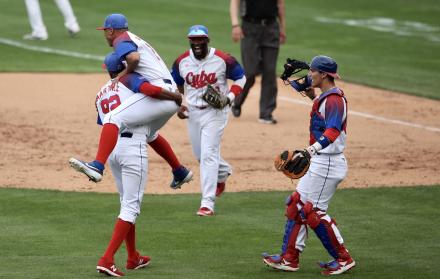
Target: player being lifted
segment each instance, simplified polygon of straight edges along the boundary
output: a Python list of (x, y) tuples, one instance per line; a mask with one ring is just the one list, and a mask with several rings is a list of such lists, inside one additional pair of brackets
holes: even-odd
[[(177, 88), (167, 67), (156, 51), (145, 41), (128, 31), (128, 22), (123, 14), (111, 14), (105, 19), (104, 26), (96, 29), (104, 30), (104, 35), (109, 45), (113, 47), (118, 59), (126, 62), (126, 68), (112, 79), (112, 88), (117, 89), (120, 80), (124, 84), (132, 82), (137, 83), (134, 89), (135, 92), (151, 91), (151, 96), (134, 95), (115, 110), (106, 116), (102, 130), (97, 153), (94, 161), (87, 163), (71, 157), (70, 163), (72, 167), (88, 176), (91, 181), (98, 182), (102, 179), (105, 163), (117, 143), (119, 131), (122, 126), (133, 127), (137, 125), (142, 125), (155, 119), (162, 119), (165, 123), (178, 109), (179, 102), (164, 102), (158, 103), (157, 94), (175, 92)], [(161, 136), (154, 142), (149, 143), (159, 155), (166, 159), (172, 168), (173, 176), (170, 186), (175, 189), (192, 179), (193, 173), (181, 165), (170, 146)], [(182, 96), (172, 93), (161, 97), (166, 100), (178, 100)], [(152, 103), (158, 104), (157, 106), (144, 109)], [(147, 83), (139, 82), (143, 78)]]
[[(327, 214), (329, 203), (338, 185), (345, 177), (347, 173), (347, 163), (343, 153), (346, 142), (347, 112), (347, 102), (343, 91), (335, 85), (334, 79), (340, 77), (337, 73), (337, 64), (332, 58), (321, 55), (313, 58), (309, 67), (305, 62), (290, 59), (285, 66), (286, 70), (282, 77), (286, 82), (294, 69), (294, 64), (300, 62), (310, 68), (308, 76), (303, 77), (303, 82), (299, 82), (299, 79), (290, 81), (291, 86), (299, 92), (304, 92), (313, 102), (310, 124), (310, 146), (303, 150), (297, 152), (304, 158), (311, 158), (310, 167), (304, 176), (300, 178), (295, 192), (286, 201), (286, 223), (281, 255), (270, 255), (264, 252), (263, 257), (264, 263), (273, 268), (286, 271), (297, 271), (299, 267), (299, 257), (305, 246), (306, 232), (306, 225), (313, 229), (320, 241), (334, 260), (327, 262), (320, 262), (319, 266), (323, 269), (323, 275), (332, 275), (344, 273), (355, 266), (355, 262), (344, 245), (344, 241), (334, 219)], [(319, 88), (322, 93), (316, 96), (313, 88)]]
[[(224, 191), (226, 179), (232, 172), (232, 168), (220, 155), (220, 144), (222, 135), (228, 120), (228, 113), (235, 96), (241, 93), (246, 80), (242, 67), (233, 57), (214, 48), (208, 46), (209, 40), (207, 27), (200, 25), (194, 25), (189, 30), (188, 37), (191, 48), (175, 60), (172, 70), (172, 75), (178, 86), (180, 92), (185, 93), (188, 107), (182, 106), (178, 114), (179, 118), (188, 118), (188, 128), (193, 152), (200, 164), (200, 176), (202, 196), (201, 207), (196, 213), (200, 216), (210, 216), (214, 214), (215, 198)], [(209, 105), (203, 97), (209, 85), (214, 87), (221, 95), (224, 101), (217, 109)], [(227, 79), (233, 80), (232, 86), (228, 88)]]

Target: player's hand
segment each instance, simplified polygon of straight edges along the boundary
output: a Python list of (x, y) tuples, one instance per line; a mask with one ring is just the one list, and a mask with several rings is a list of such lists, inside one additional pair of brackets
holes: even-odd
[(308, 87), (305, 91), (305, 95), (309, 97), (312, 100), (314, 100), (316, 96), (314, 88), (310, 87)]
[(188, 118), (188, 109), (185, 105), (181, 105), (181, 106), (177, 114), (180, 119), (184, 119)]
[(244, 36), (242, 29), (240, 25), (235, 25), (237, 26), (232, 27), (232, 38), (233, 42), (237, 42), (241, 40)]
[(284, 44), (286, 41), (286, 33), (284, 31), (280, 31), (280, 44)]
[(119, 76), (116, 77), (112, 79), (111, 78), (112, 85), (111, 83), (110, 87), (113, 91), (117, 91), (118, 90)]

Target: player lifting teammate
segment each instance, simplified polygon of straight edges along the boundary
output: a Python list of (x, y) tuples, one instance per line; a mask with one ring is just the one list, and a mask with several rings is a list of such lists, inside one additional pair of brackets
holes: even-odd
[[(85, 174), (94, 182), (99, 182), (102, 178), (105, 163), (117, 143), (119, 130), (123, 126), (131, 126), (142, 125), (157, 119), (161, 119), (166, 122), (178, 108), (169, 102), (157, 103), (155, 96), (163, 89), (174, 92), (177, 88), (166, 65), (156, 51), (146, 42), (134, 34), (128, 31), (128, 22), (123, 14), (111, 14), (105, 19), (104, 26), (96, 29), (104, 30), (104, 35), (109, 45), (113, 47), (118, 59), (126, 61), (126, 68), (112, 78), (113, 86), (116, 90), (120, 80), (123, 84), (133, 79), (137, 79), (139, 75), (147, 81), (143, 86), (138, 86), (139, 91), (146, 90), (153, 90), (149, 97), (133, 96), (123, 104), (106, 116), (102, 130), (97, 154), (94, 161), (88, 163), (72, 158), (70, 162), (72, 167)], [(192, 172), (181, 165), (168, 143), (162, 138), (158, 138), (155, 142), (149, 144), (172, 166), (173, 178), (169, 186), (175, 189), (192, 179)], [(165, 100), (179, 98), (178, 94), (168, 95)], [(153, 102), (156, 106), (150, 107)], [(148, 110), (143, 106), (149, 106)]]

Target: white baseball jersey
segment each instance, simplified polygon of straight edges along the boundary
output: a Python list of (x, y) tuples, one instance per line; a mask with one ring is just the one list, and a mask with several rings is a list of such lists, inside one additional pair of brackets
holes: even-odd
[[(102, 125), (106, 115), (111, 111), (115, 110), (116, 108), (135, 94), (132, 90), (128, 89), (123, 83), (119, 83), (117, 91), (111, 89), (112, 82), (108, 81), (101, 89), (98, 93), (95, 101), (98, 114), (98, 118), (97, 123)], [(137, 133), (141, 134), (146, 135), (148, 131), (146, 125), (143, 126), (129, 127), (122, 125), (120, 128), (120, 133), (126, 132)]]
[[(184, 85), (186, 100), (188, 105), (201, 107), (209, 105), (201, 97), (206, 90), (206, 86), (209, 84), (213, 86), (220, 92), (226, 95), (231, 91), (234, 95), (238, 95), (241, 91), (246, 80), (244, 76), (244, 72), (242, 68), (235, 58), (214, 48), (210, 48), (208, 55), (203, 60), (197, 60), (194, 56), (192, 50), (187, 51), (178, 58), (173, 65), (172, 74), (175, 81), (178, 85)], [(227, 79), (233, 80), (234, 82), (230, 89), (228, 88)]]
[(169, 82), (172, 83), (172, 78), (169, 70), (163, 60), (151, 45), (150, 45), (139, 37), (132, 33), (127, 31), (116, 38), (113, 43), (114, 50), (119, 57), (121, 61), (124, 60), (126, 55), (134, 51), (139, 52), (140, 56), (140, 60), (138, 66), (135, 71), (147, 79), (151, 83), (158, 86), (157, 81), (165, 80)]

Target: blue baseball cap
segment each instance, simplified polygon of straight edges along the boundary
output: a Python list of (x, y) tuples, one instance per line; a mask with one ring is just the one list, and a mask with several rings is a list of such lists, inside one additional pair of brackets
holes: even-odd
[(107, 16), (104, 22), (104, 25), (105, 26), (96, 28), (97, 30), (116, 29), (124, 29), (128, 28), (128, 22), (125, 16), (121, 14), (112, 14), (108, 16)]
[(193, 25), (195, 26), (191, 26), (189, 29), (187, 37), (189, 38), (198, 37), (204, 37), (209, 38), (208, 33), (208, 28), (202, 25)]
[(120, 60), (118, 56), (115, 52), (110, 52), (105, 58), (104, 63), (105, 67), (108, 72), (118, 72), (122, 71), (125, 67), (123, 63)]
[(327, 56), (321, 55), (314, 57), (311, 62), (310, 67), (312, 69), (327, 73), (328, 74), (334, 78), (340, 79), (340, 76), (337, 74), (337, 70), (338, 66), (336, 62), (333, 58)]

